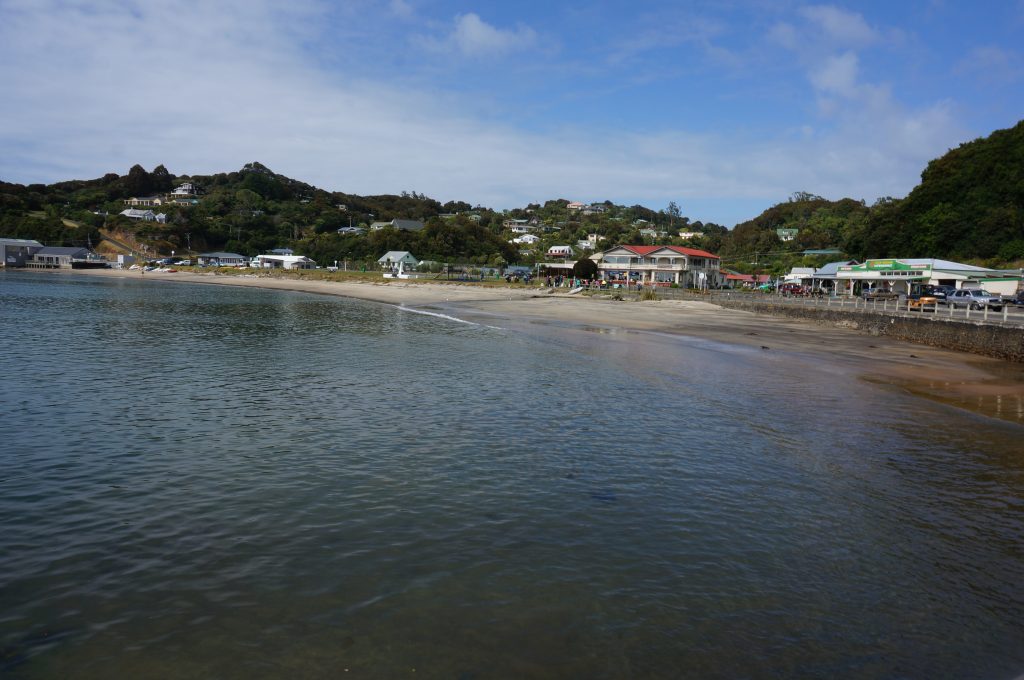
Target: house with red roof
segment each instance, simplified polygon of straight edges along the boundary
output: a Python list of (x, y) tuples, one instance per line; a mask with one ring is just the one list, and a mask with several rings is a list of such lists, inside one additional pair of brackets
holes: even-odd
[(753, 288), (771, 282), (771, 276), (767, 274), (760, 274), (756, 275), (748, 274), (744, 274), (728, 271), (722, 271), (724, 287), (733, 288)]
[(717, 288), (721, 286), (720, 257), (709, 252), (693, 248), (673, 246), (620, 245), (603, 252), (599, 266), (600, 275), (605, 279), (639, 281), (647, 285), (667, 285), (676, 284), (681, 287), (694, 288), (710, 287)]

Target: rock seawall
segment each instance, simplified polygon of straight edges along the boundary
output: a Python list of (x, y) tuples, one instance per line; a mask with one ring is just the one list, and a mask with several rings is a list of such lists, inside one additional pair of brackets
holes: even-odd
[(734, 301), (716, 301), (721, 307), (805, 320), (837, 327), (849, 328), (877, 336), (883, 336), (925, 345), (977, 354), (1024, 364), (1024, 329), (945, 317), (941, 314), (925, 313), (909, 316), (873, 311), (848, 311), (834, 309)]

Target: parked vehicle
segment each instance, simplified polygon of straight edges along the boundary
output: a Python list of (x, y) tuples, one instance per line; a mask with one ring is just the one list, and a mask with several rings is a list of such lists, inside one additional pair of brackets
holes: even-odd
[(982, 289), (960, 289), (946, 296), (946, 304), (954, 308), (963, 307), (979, 310), (987, 307), (995, 311), (999, 311), (1003, 308), (1004, 303), (1001, 297), (990, 293)]
[(803, 296), (809, 294), (808, 288), (800, 284), (792, 283), (784, 283), (779, 288), (779, 293), (784, 296)]
[(908, 309), (912, 311), (936, 311), (939, 299), (932, 295), (920, 294), (922, 295), (911, 295), (907, 297)]
[(1005, 304), (1013, 306), (1024, 306), (1024, 291), (1018, 291), (1015, 296), (1008, 297), (1004, 297), (1003, 300)]
[(875, 300), (887, 300), (898, 299), (899, 297), (898, 293), (890, 290), (877, 288), (869, 288), (862, 291), (861, 295), (866, 301)]
[(949, 294), (955, 292), (956, 290), (955, 286), (949, 285), (926, 285), (922, 287), (922, 295), (927, 295), (932, 296), (943, 302), (944, 302)]

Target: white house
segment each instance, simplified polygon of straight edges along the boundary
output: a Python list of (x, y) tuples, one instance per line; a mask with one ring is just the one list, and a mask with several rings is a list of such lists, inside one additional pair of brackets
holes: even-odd
[(814, 267), (793, 267), (789, 273), (785, 275), (783, 279), (785, 283), (794, 283), (804, 285), (810, 285), (814, 277), (815, 271)]
[(180, 185), (173, 191), (169, 195), (170, 198), (190, 198), (195, 196), (199, 193), (197, 189), (191, 182), (185, 182)]
[(547, 254), (549, 257), (568, 258), (573, 256), (574, 252), (571, 246), (565, 245), (555, 245), (548, 248)]
[(508, 219), (503, 222), (503, 228), (510, 230), (512, 233), (521, 234), (527, 233), (532, 230), (533, 227), (528, 219)]
[(527, 233), (512, 239), (508, 242), (516, 244), (527, 244), (531, 245), (537, 243), (541, 238), (535, 235)]
[(316, 269), (316, 262), (306, 256), (296, 255), (284, 255), (266, 254), (256, 256), (251, 263), (251, 266), (260, 268), (271, 269), (277, 268), (290, 270), (303, 269)]
[(378, 264), (386, 268), (401, 264), (407, 267), (413, 267), (418, 264), (418, 260), (408, 251), (389, 251), (378, 259)]

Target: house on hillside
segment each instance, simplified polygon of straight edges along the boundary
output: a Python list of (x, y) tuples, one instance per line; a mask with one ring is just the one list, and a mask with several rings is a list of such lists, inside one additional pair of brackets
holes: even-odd
[(554, 245), (549, 248), (546, 256), (558, 258), (569, 258), (573, 256), (574, 252), (571, 246), (565, 245)]
[(783, 242), (793, 241), (797, 236), (799, 232), (799, 229), (793, 228), (778, 228), (776, 231), (778, 238)]
[(394, 219), (389, 222), (373, 222), (370, 227), (371, 231), (378, 231), (389, 226), (399, 230), (410, 231), (418, 231), (424, 228), (424, 222), (419, 220), (401, 219)]
[(719, 257), (706, 251), (678, 246), (655, 246), (621, 245), (603, 252), (599, 267), (602, 277), (615, 280), (624, 279), (632, 280), (637, 279), (648, 285), (678, 285), (682, 287), (697, 288), (706, 287), (719, 288), (722, 283)]
[(155, 213), (151, 210), (142, 210), (134, 208), (129, 208), (120, 212), (119, 215), (123, 216), (129, 219), (145, 221), (156, 221), (157, 217)]
[(503, 222), (503, 228), (507, 229), (516, 234), (524, 234), (533, 230), (533, 225), (531, 225), (530, 221), (525, 219), (508, 219)]
[(143, 197), (134, 197), (123, 200), (124, 205), (132, 207), (154, 207), (162, 205), (164, 201), (162, 197), (158, 195)]
[(541, 238), (535, 235), (527, 233), (517, 237), (509, 240), (510, 243), (517, 244), (527, 244), (531, 245), (537, 243)]
[(192, 182), (185, 182), (176, 187), (167, 197), (171, 199), (184, 198), (192, 198), (197, 196), (199, 192), (197, 187)]

